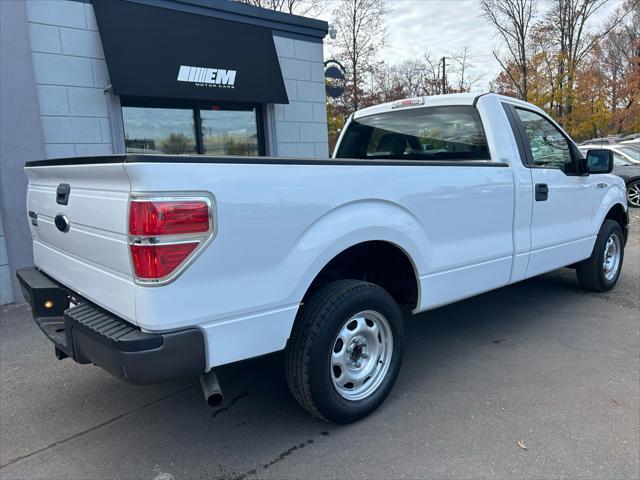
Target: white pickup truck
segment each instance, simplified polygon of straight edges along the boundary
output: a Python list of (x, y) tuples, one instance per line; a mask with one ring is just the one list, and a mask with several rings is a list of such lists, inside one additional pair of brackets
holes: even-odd
[(568, 135), (536, 106), (495, 94), (459, 94), (409, 99), (363, 109), (349, 118), (332, 159), (136, 155), (46, 160), (27, 163), (29, 216), (36, 267), (18, 273), (38, 326), (54, 344), (57, 357), (97, 365), (132, 383), (150, 383), (199, 374), (209, 405), (220, 405), (222, 395), (213, 368), (284, 349), (289, 387), (299, 403), (317, 418), (340, 423), (352, 422), (372, 412), (389, 393), (400, 370), (403, 353), (402, 305), (416, 314), (565, 266), (575, 267), (580, 286), (593, 291), (611, 290), (620, 275), (628, 224), (624, 181), (611, 174), (612, 157), (608, 150), (590, 150), (585, 159)]

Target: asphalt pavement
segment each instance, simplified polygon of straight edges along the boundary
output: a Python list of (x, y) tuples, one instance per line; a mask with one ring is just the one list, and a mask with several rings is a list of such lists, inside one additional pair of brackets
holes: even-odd
[(55, 360), (52, 347), (35, 325), (25, 304), (0, 307), (0, 479), (204, 479), (305, 478), (340, 479), (363, 478), (504, 478), (639, 479), (640, 472), (640, 214), (635, 209), (622, 275), (615, 290), (600, 295), (579, 290), (573, 270), (563, 269), (430, 312), (406, 319), (407, 346), (404, 366), (393, 392), (377, 413), (351, 426), (336, 426), (313, 420), (294, 401), (287, 390), (281, 355), (277, 354), (217, 369), (227, 399), (222, 409), (206, 408), (197, 379), (144, 387), (129, 386), (95, 367)]

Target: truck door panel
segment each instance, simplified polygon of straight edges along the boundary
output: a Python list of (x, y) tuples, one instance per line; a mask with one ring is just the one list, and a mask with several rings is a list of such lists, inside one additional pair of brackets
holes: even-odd
[(525, 148), (527, 166), (530, 168), (533, 191), (533, 202), (531, 224), (531, 251), (526, 276), (529, 277), (565, 266), (588, 257), (593, 243), (593, 235), (591, 231), (591, 220), (594, 197), (594, 185), (592, 176), (580, 174), (576, 150), (571, 141), (548, 119), (539, 113), (519, 107), (512, 107), (517, 120)]

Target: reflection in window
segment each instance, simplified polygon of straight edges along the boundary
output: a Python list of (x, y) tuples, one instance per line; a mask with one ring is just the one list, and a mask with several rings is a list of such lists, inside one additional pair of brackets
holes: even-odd
[(573, 172), (574, 168), (573, 166), (571, 153), (568, 141), (556, 127), (545, 118), (538, 114), (527, 110), (515, 109), (523, 125), (530, 144), (532, 154), (535, 165), (561, 169), (566, 172)]
[(196, 153), (196, 146), (193, 110), (189, 109), (148, 108), (134, 107), (122, 107), (125, 136), (126, 151), (130, 153), (161, 154), (191, 154)]
[(490, 158), (487, 143), (480, 118), (474, 107), (457, 106), (455, 107), (429, 107), (387, 112), (367, 116), (351, 121), (344, 135), (337, 153), (337, 158), (364, 158), (387, 159), (422, 160), (484, 160)]
[(258, 135), (255, 110), (225, 110), (214, 109), (200, 111), (202, 127), (203, 153), (209, 155), (230, 155), (259, 156), (259, 150)]

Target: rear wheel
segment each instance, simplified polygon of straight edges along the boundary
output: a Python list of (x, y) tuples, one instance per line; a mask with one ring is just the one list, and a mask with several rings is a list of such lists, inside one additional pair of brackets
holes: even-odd
[(635, 180), (627, 185), (627, 197), (628, 205), (635, 208), (640, 208), (640, 180)]
[(330, 283), (311, 296), (301, 309), (286, 354), (287, 378), (291, 392), (299, 403), (314, 416), (327, 421), (338, 423), (349, 423), (364, 417), (376, 409), (384, 400), (392, 388), (400, 369), (403, 351), (403, 329), (401, 312), (394, 300), (385, 290), (375, 284), (354, 280), (342, 280)]
[(580, 284), (582, 288), (593, 291), (601, 292), (610, 290), (616, 284), (620, 274), (623, 262), (624, 254), (624, 238), (622, 229), (618, 223), (607, 218), (603, 223), (597, 237), (592, 254), (589, 258), (577, 264), (576, 273)]

